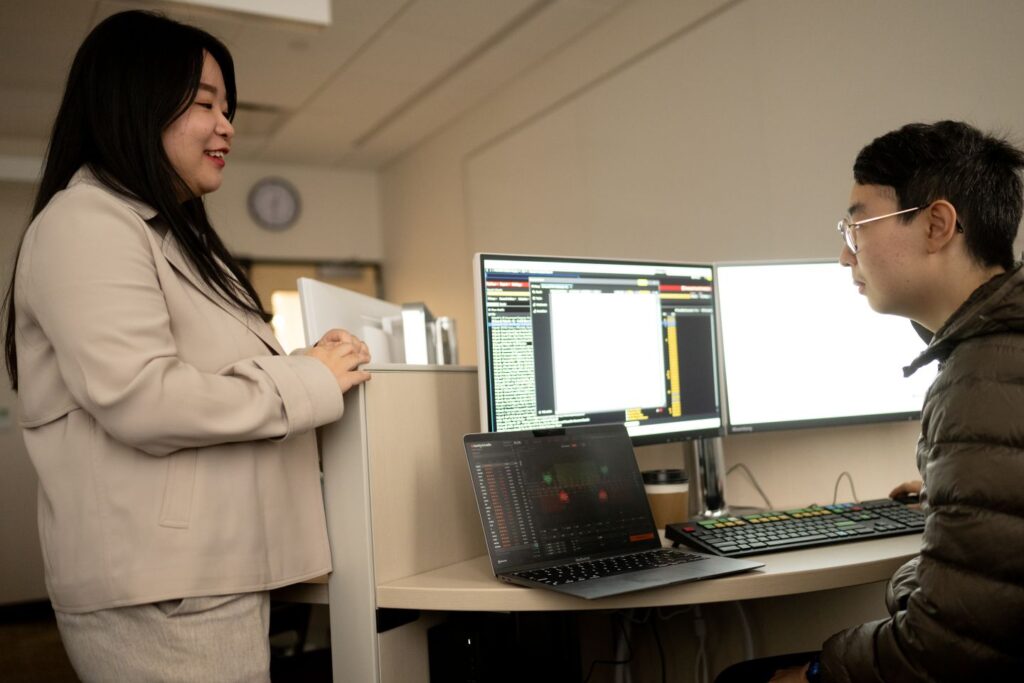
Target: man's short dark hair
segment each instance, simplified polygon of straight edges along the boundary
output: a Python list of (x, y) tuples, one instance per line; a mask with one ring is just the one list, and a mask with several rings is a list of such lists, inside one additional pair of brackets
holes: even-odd
[[(1022, 182), (1018, 172), (1024, 165), (1024, 153), (1002, 138), (988, 135), (963, 122), (942, 121), (932, 124), (909, 124), (876, 139), (860, 151), (854, 165), (854, 177), (857, 184), (887, 186), (895, 190), (900, 209), (923, 206), (940, 199), (948, 200), (956, 209), (965, 235), (968, 252), (981, 264), (1009, 269), (1014, 263), (1013, 245), (1022, 216)], [(899, 219), (910, 221), (916, 214), (911, 213)]]

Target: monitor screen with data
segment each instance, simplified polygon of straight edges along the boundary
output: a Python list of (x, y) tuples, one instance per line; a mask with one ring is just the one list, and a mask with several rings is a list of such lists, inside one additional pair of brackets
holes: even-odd
[(719, 264), (715, 266), (729, 434), (789, 428), (918, 419), (925, 395), (937, 371), (933, 363), (907, 379), (902, 371), (926, 346), (907, 319), (875, 313), (854, 287), (849, 269), (832, 262), (820, 262)]
[(475, 258), (477, 331), (482, 427), (486, 432), (552, 428), (589, 423), (623, 423), (635, 444), (664, 442), (719, 434), (722, 426), (716, 367), (715, 294), (712, 266), (595, 259), (476, 254)]

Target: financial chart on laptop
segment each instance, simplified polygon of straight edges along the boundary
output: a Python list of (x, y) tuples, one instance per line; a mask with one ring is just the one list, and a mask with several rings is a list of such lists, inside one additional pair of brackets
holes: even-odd
[(631, 547), (644, 548), (660, 546), (644, 494), (643, 482), (635, 465), (615, 455), (614, 448), (623, 445), (602, 434), (596, 433), (580, 442), (569, 439), (563, 441), (514, 439), (477, 448), (470, 470), (479, 493), (486, 537), (498, 567), (513, 566), (522, 567), (553, 558), (588, 555)]
[(625, 426), (612, 424), (498, 433), (469, 434), (464, 441), (487, 547), (495, 575), (505, 582), (548, 589), (590, 599), (631, 591), (747, 571), (763, 564), (662, 548)]

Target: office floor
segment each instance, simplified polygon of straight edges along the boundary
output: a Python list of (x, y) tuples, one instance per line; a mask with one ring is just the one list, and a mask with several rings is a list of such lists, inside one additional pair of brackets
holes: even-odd
[(55, 683), (75, 683), (79, 680), (72, 669), (62, 645), (53, 615), (48, 603), (30, 603), (24, 605), (4, 606), (0, 614), (0, 678), (11, 683), (33, 683), (45, 681)]
[[(8, 683), (75, 683), (79, 681), (72, 668), (63, 647), (52, 611), (47, 602), (0, 607), (0, 679)], [(272, 641), (287, 644), (273, 649), (271, 672), (274, 683), (318, 683), (331, 681), (330, 649), (321, 649), (305, 652), (297, 656), (292, 654), (295, 637), (289, 637), (292, 624), (309, 623), (308, 612), (304, 612), (303, 606), (285, 606), (281, 609), (272, 610), (271, 630), (275, 635)], [(299, 638), (307, 638), (303, 631)]]

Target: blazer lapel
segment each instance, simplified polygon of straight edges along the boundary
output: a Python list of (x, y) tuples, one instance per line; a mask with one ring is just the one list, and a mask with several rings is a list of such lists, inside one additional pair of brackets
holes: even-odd
[[(274, 352), (281, 355), (286, 355), (269, 325), (234, 306), (205, 283), (193, 269), (170, 232), (166, 232), (163, 238), (161, 250), (164, 256), (176, 271), (209, 299), (241, 323), (264, 342)], [(229, 277), (233, 277), (230, 272), (225, 269)]]
[[(202, 280), (194, 271), (167, 227), (157, 215), (156, 210), (146, 204), (108, 188), (96, 179), (95, 175), (87, 166), (83, 166), (73, 176), (69, 182), (68, 187), (84, 182), (98, 187), (126, 204), (142, 218), (162, 239), (161, 251), (170, 264), (198, 290), (260, 338), (271, 350), (280, 355), (285, 355), (284, 351), (268, 324), (236, 308), (208, 286)], [(230, 271), (225, 268), (225, 272), (231, 277)]]

